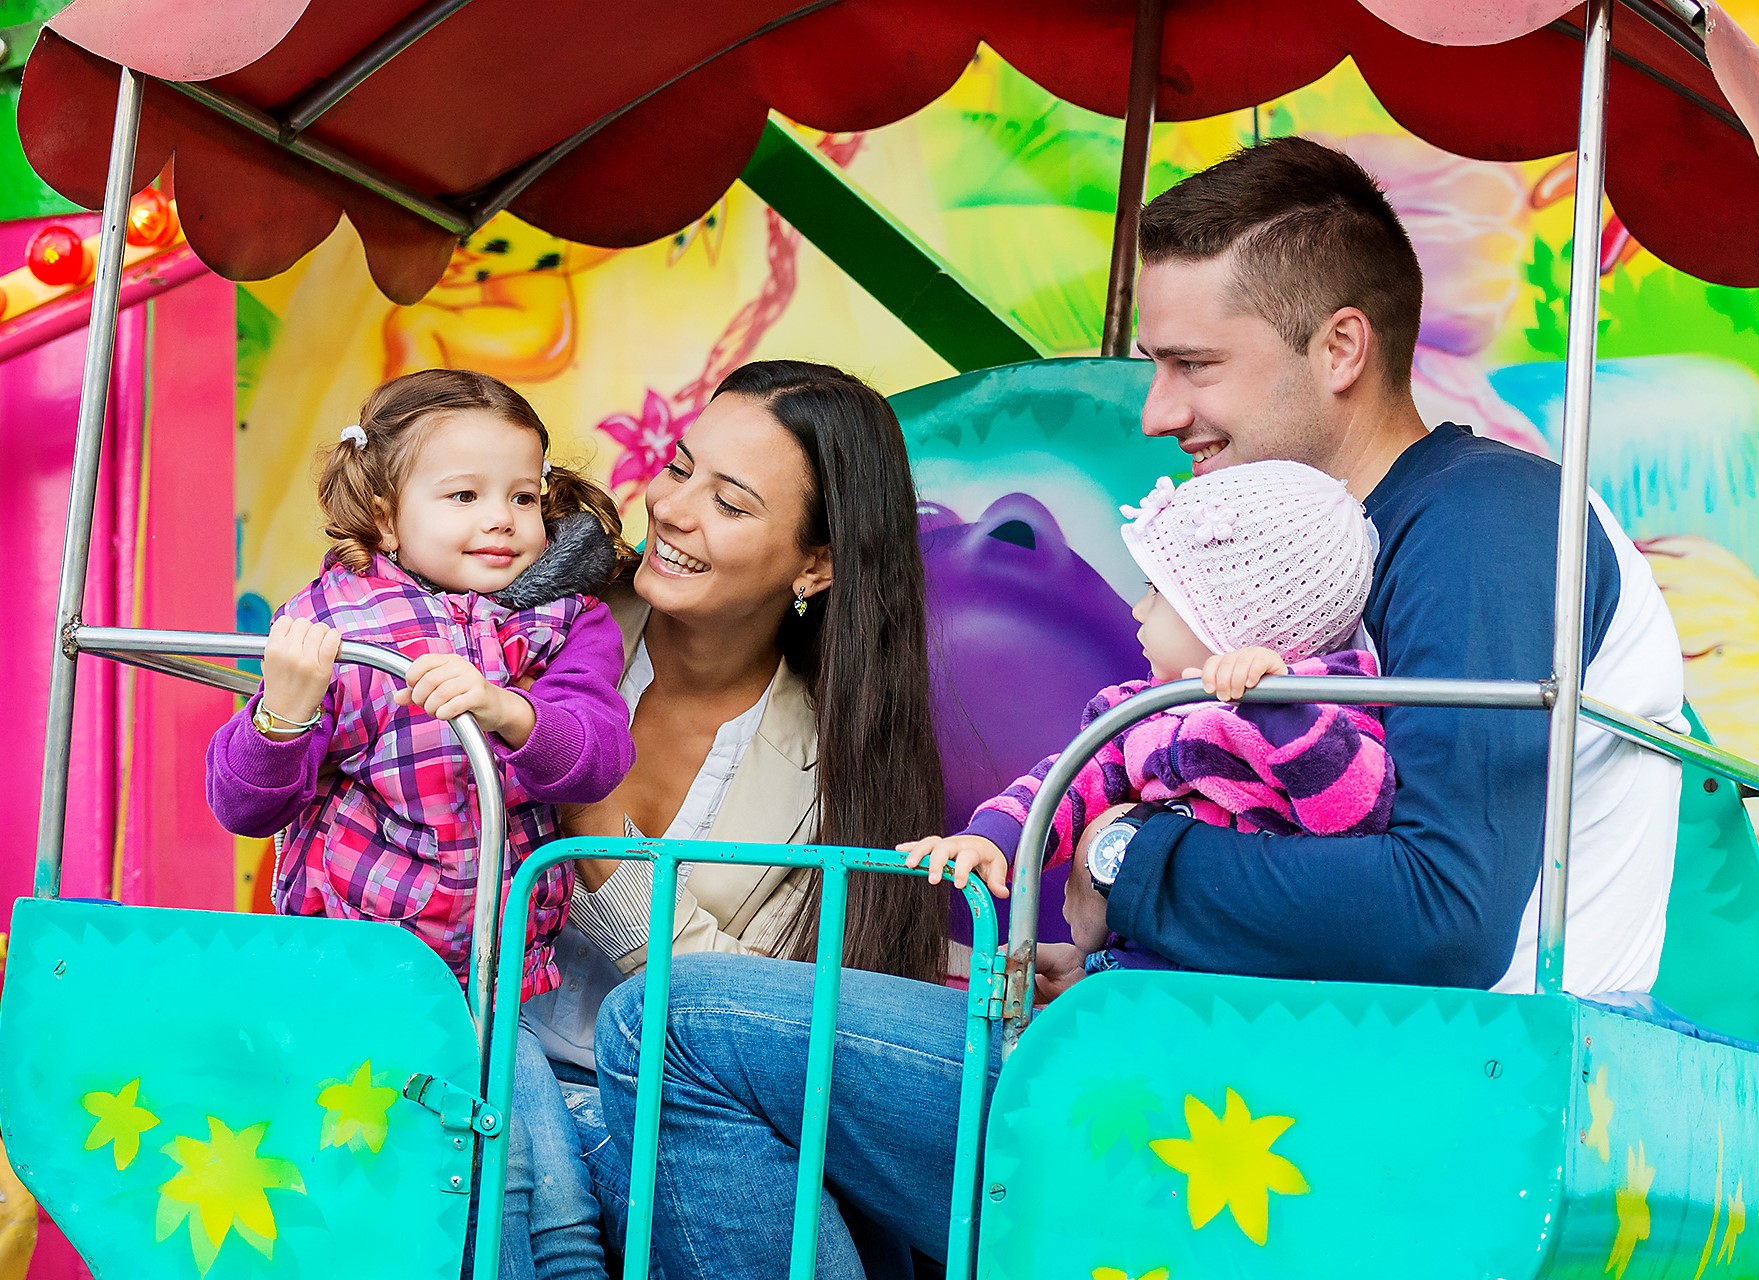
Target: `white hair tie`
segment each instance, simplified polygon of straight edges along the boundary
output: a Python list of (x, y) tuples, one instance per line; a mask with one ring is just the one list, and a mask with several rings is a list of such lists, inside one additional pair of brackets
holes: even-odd
[(542, 464), (542, 477), (546, 479), (550, 476), (552, 469), (552, 463), (546, 458)]
[(367, 434), (359, 424), (350, 424), (341, 431), (339, 440), (343, 443), (351, 443), (358, 449), (364, 451), (368, 446)]

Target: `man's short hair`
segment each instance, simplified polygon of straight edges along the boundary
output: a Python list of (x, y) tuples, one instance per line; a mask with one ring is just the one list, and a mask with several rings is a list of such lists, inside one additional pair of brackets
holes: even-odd
[(1146, 204), (1140, 221), (1139, 246), (1145, 266), (1168, 260), (1205, 261), (1233, 251), (1238, 302), (1268, 321), (1295, 350), (1303, 351), (1323, 323), (1340, 308), (1353, 305), (1366, 315), (1378, 340), (1382, 370), (1392, 388), (1408, 386), (1420, 322), (1422, 294), (1421, 270), (1410, 240), (1381, 188), (1354, 160), (1335, 150), (1300, 137), (1284, 137), (1243, 148), (1214, 166), (1189, 177)]

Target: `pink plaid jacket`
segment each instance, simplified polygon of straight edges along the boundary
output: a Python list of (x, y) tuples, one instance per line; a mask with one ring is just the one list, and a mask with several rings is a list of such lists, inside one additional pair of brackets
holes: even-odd
[[(245, 835), (288, 828), (272, 891), (279, 912), (395, 922), (417, 933), (464, 979), (467, 973), (478, 851), (479, 814), (464, 752), (444, 722), (391, 700), (401, 681), (362, 666), (338, 665), (317, 730), (291, 743), (269, 743), (248, 724), (255, 700), (221, 730), (209, 751), (210, 800), (224, 825)], [(335, 626), (346, 638), (385, 645), (412, 659), (429, 652), (460, 654), (503, 688), (537, 677), (529, 693), (539, 717), (530, 742), (515, 752), (493, 737), (509, 819), (501, 870), (504, 891), (529, 852), (557, 835), (555, 802), (597, 800), (612, 789), (633, 760), (625, 707), (614, 689), (622, 657), (615, 627), (601, 603), (576, 596), (514, 613), (476, 594), (430, 594), (393, 563), (380, 556), (363, 576), (333, 562), (282, 610)], [(566, 862), (545, 872), (532, 899), (522, 999), (550, 989), (559, 981), (551, 946), (566, 917), (573, 875)], [(588, 653), (569, 638), (577, 629), (599, 633)], [(285, 816), (291, 799), (300, 801), (289, 824)]]

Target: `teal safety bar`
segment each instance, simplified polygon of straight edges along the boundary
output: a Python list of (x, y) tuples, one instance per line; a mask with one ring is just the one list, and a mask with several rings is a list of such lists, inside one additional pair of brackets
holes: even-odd
[[(539, 876), (556, 863), (577, 858), (644, 860), (655, 864), (649, 935), (662, 938), (673, 936), (679, 864), (716, 862), (811, 868), (823, 872), (805, 1103), (790, 1266), (790, 1280), (811, 1280), (815, 1269), (849, 872), (926, 875), (926, 868), (908, 869), (903, 852), (840, 847), (669, 840), (568, 840), (549, 843), (523, 863), (508, 894), (495, 990), (497, 1003), (518, 1001), (529, 904)], [(1003, 977), (996, 912), (987, 890), (973, 877), (963, 892), (973, 918), (973, 950), (948, 1243), (948, 1277), (969, 1280), (975, 1261), (980, 1124), (994, 1023), (1000, 1019)], [(645, 977), (644, 1008), (624, 1275), (648, 1274), (658, 1149), (661, 1089), (672, 958), (669, 948), (652, 948)], [(482, 1143), (475, 1259), (476, 1275), (492, 1275), (498, 1263), (507, 1151), (504, 1141)], [(494, 1017), (488, 1078), (488, 1102), (510, 1115), (517, 1017)]]

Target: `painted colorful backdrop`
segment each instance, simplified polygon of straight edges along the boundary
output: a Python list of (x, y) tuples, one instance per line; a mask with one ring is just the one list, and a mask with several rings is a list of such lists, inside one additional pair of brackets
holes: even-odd
[[(694, 225), (667, 241), (623, 252), (569, 245), (502, 216), (459, 250), (444, 281), (418, 306), (395, 308), (374, 291), (347, 225), (291, 273), (239, 289), (238, 623), (253, 630), (317, 569), (323, 546), (309, 478), (313, 454), (349, 423), (364, 393), (383, 377), (435, 363), (477, 367), (506, 378), (527, 393), (571, 454), (615, 488), (636, 538), (644, 529), (640, 493), (724, 372), (752, 357), (789, 355), (827, 360), (857, 370), (890, 394), (949, 376), (950, 369), (742, 185)], [(1707, 285), (1659, 263), (1608, 212), (1593, 252), (1601, 266), (1604, 364), (1596, 395), (1595, 484), (1650, 555), (1680, 625), (1692, 696), (1716, 736), (1750, 756), (1759, 749), (1759, 656), (1748, 637), (1759, 633), (1759, 304), (1749, 292)], [(1155, 192), (1256, 137), (1299, 132), (1344, 146), (1382, 180), (1411, 230), (1426, 272), (1426, 307), (1416, 365), (1417, 399), (1431, 421), (1452, 418), (1536, 452), (1551, 453), (1559, 433), (1572, 158), (1503, 166), (1453, 158), (1400, 131), (1347, 61), (1314, 85), (1250, 111), (1156, 130), (1149, 189)], [(1121, 138), (1120, 123), (1063, 104), (983, 49), (951, 92), (913, 118), (874, 133), (812, 138), (824, 154), (972, 280), (981, 293), (1059, 355), (1097, 349)], [(1071, 549), (1128, 601), (1138, 585), (1116, 537), (1115, 508), (1182, 460), (1168, 447), (1105, 466), (1101, 444), (1074, 432), (1051, 439), (1024, 419), (1011, 429), (914, 439), (922, 487), (940, 523), (975, 520), (999, 497), (1022, 491), (1041, 505)], [(1731, 4), (1740, 20), (1759, 26), (1759, 0)]]

